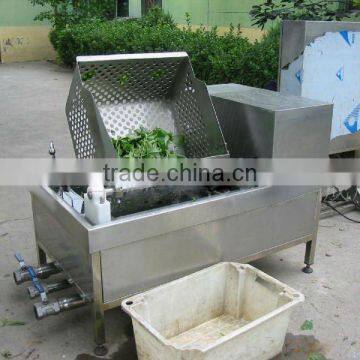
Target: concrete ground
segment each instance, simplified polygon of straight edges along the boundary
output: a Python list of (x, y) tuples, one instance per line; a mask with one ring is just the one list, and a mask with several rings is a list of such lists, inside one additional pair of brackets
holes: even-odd
[[(314, 274), (305, 275), (301, 270), (304, 254), (304, 245), (298, 246), (256, 262), (255, 266), (307, 295), (305, 303), (297, 308), (293, 314), (283, 354), (277, 358), (297, 360), (343, 359), (360, 359), (360, 284), (359, 280), (360, 266), (360, 225), (348, 221), (338, 216), (321, 221)], [(15, 286), (11, 273), (18, 267), (12, 255), (18, 250), (31, 262), (36, 263), (32, 217), (29, 195), (24, 188), (2, 188), (0, 191), (0, 359), (6, 358), (8, 352), (16, 359), (34, 360), (39, 359), (97, 359), (92, 354), (93, 348), (90, 313), (87, 308), (80, 309), (41, 321), (35, 320), (32, 309), (32, 302), (27, 297), (24, 286)], [(47, 62), (0, 65), (0, 158), (33, 157), (47, 157), (48, 140), (54, 140), (59, 157), (73, 157), (72, 146), (64, 112), (64, 108), (71, 79), (71, 71)], [(107, 332), (110, 348), (109, 359), (136, 359), (133, 339), (121, 334), (120, 323), (124, 316), (120, 310), (114, 310), (107, 313)], [(305, 320), (312, 320), (313, 330), (300, 330)], [(23, 321), (25, 325), (9, 326), (3, 319)], [(359, 213), (352, 212), (350, 216), (360, 219)]]

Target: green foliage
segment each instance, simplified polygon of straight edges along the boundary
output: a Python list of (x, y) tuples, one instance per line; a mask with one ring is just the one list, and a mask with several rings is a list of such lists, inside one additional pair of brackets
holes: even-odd
[(148, 130), (143, 127), (141, 127), (134, 131), (133, 134), (127, 136), (112, 140), (115, 150), (119, 157), (124, 158), (174, 158), (181, 157), (176, 151), (176, 147), (181, 145), (181, 141), (171, 133), (160, 128), (156, 128), (152, 130)]
[[(208, 30), (202, 27), (193, 32), (190, 26), (190, 19), (187, 27), (179, 29), (169, 15), (164, 14), (160, 9), (152, 9), (144, 18), (121, 21), (105, 21), (95, 20), (75, 25), (60, 30), (54, 29), (50, 36), (51, 41), (57, 51), (60, 60), (65, 64), (71, 66), (75, 63), (76, 56), (82, 55), (110, 54), (176, 51), (185, 51), (189, 54), (196, 76), (208, 84), (225, 83), (234, 82), (246, 85), (262, 87), (271, 80), (277, 80), (280, 29), (277, 27), (269, 31), (263, 39), (252, 44), (248, 39), (242, 36), (240, 28), (230, 27), (230, 31), (221, 37), (215, 28)], [(153, 74), (157, 76), (162, 74)]]
[(54, 28), (59, 29), (65, 28), (67, 25), (76, 24), (88, 21), (90, 19), (110, 19), (114, 18), (116, 9), (115, 4), (115, 0), (28, 0), (34, 5), (41, 5), (44, 9), (40, 14), (35, 17), (35, 20), (43, 21), (46, 20), (50, 22)]
[(173, 19), (171, 15), (168, 13), (163, 12), (161, 8), (157, 6), (152, 6), (148, 11), (146, 15), (142, 19), (142, 23), (146, 26), (166, 26), (164, 25), (174, 26), (175, 24)]
[(327, 359), (323, 354), (319, 353), (310, 353), (307, 359), (308, 360), (327, 360)]
[(306, 320), (302, 325), (300, 329), (303, 331), (309, 331), (313, 330), (313, 321), (311, 320)]
[(262, 4), (253, 6), (250, 14), (253, 20), (253, 25), (263, 28), (268, 21), (272, 21), (277, 19), (296, 20), (325, 20), (329, 21), (334, 20), (341, 20), (350, 16), (350, 15), (355, 12), (350, 9), (348, 0), (267, 0)]
[(13, 320), (5, 318), (1, 318), (3, 319), (0, 319), (0, 327), (11, 326), (21, 326), (26, 325), (26, 323), (22, 321), (17, 320)]
[(277, 81), (278, 74), (279, 60), (280, 36), (280, 27), (276, 25), (270, 29), (261, 41), (256, 41), (244, 56), (244, 64), (242, 68), (243, 74), (241, 83), (251, 86), (263, 88), (272, 80)]
[(8, 350), (2, 350), (0, 353), (0, 354), (4, 359), (8, 359), (12, 357), (12, 353)]

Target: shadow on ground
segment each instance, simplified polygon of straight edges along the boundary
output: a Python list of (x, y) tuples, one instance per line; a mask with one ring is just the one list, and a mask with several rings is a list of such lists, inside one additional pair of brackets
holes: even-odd
[(112, 354), (108, 357), (104, 358), (105, 357), (98, 357), (93, 355), (85, 354), (81, 354), (77, 356), (75, 360), (96, 360), (100, 359), (105, 360), (105, 359), (114, 360), (137, 360), (136, 349), (135, 341), (134, 338), (130, 338), (120, 346), (119, 347), (117, 351)]
[[(331, 360), (322, 355), (323, 347), (319, 341), (312, 336), (300, 335), (287, 334), (283, 351), (281, 354), (271, 360), (284, 360), (282, 359), (291, 360)], [(116, 352), (105, 358), (87, 354), (81, 354), (77, 356), (75, 360), (97, 360), (101, 359), (116, 360), (137, 360), (136, 349), (134, 338), (130, 337), (127, 341), (120, 346)]]

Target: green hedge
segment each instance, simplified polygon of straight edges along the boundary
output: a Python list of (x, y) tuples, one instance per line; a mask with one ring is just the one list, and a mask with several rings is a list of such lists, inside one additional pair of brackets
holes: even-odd
[(279, 36), (279, 28), (272, 30), (263, 39), (252, 44), (237, 30), (232, 27), (228, 33), (223, 36), (218, 35), (216, 27), (207, 32), (203, 27), (193, 32), (190, 27), (181, 29), (176, 26), (170, 16), (154, 11), (141, 19), (137, 20), (115, 21), (105, 21), (93, 20), (64, 29), (52, 32), (50, 38), (58, 54), (60, 61), (67, 65), (73, 65), (77, 55), (85, 55), (148, 52), (185, 51), (189, 54), (197, 77), (209, 84), (234, 82), (251, 86), (262, 87), (270, 81), (277, 79)]

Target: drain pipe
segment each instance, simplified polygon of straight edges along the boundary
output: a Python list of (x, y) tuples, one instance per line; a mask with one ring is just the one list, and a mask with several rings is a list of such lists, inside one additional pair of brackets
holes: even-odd
[(41, 320), (49, 316), (53, 315), (57, 315), (62, 312), (67, 311), (84, 306), (89, 303), (89, 299), (81, 296), (77, 294), (70, 297), (59, 299), (54, 302), (46, 304), (42, 303), (38, 303), (34, 304), (34, 310), (36, 319)]
[[(59, 291), (70, 288), (73, 284), (66, 279), (59, 282), (48, 284), (44, 284), (42, 285), (45, 291), (45, 293), (52, 293), (58, 291)], [(29, 286), (27, 289), (30, 298), (33, 299), (39, 296), (40, 296), (40, 292), (38, 288), (34, 286)]]
[(23, 257), (20, 253), (16, 252), (14, 255), (21, 268), (13, 272), (14, 281), (18, 285), (28, 281), (32, 281), (36, 280), (40, 278), (43, 279), (47, 278), (52, 275), (62, 272), (57, 263), (53, 262), (37, 268), (32, 267), (34, 266), (27, 265)]
[[(44, 279), (48, 278), (50, 276), (61, 272), (62, 271), (58, 268), (54, 262), (53, 262), (43, 266), (33, 269), (37, 277), (37, 278)], [(29, 270), (25, 267), (20, 269), (13, 272), (13, 274), (14, 280), (17, 285), (19, 285), (32, 280)]]

